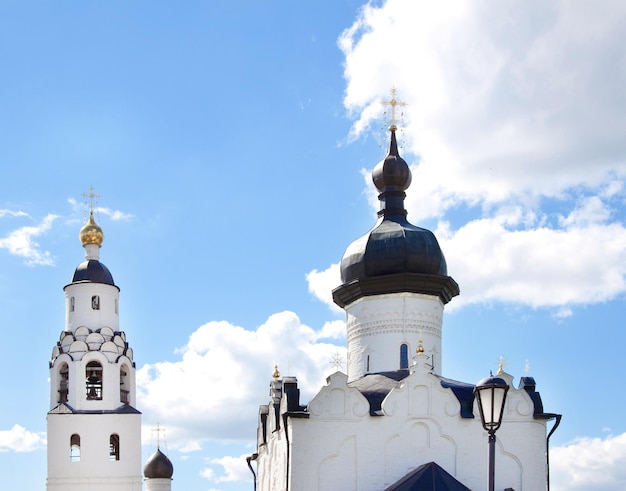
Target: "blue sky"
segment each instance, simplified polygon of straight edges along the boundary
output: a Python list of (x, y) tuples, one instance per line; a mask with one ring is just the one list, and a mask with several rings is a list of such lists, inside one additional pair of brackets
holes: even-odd
[(158, 422), (166, 428), (166, 451), (175, 464), (174, 490), (233, 491), (253, 489), (243, 456), (254, 452), (257, 408), (268, 401), (268, 385), (275, 362), (284, 375), (297, 375), (305, 399), (318, 391), (332, 370), (331, 357), (345, 354), (343, 314), (329, 304), (330, 291), (338, 282), (337, 264), (346, 246), (373, 226), (377, 204), (368, 174), (385, 152), (387, 134), (380, 103), (394, 86), (406, 104), (400, 136), (403, 156), (412, 165), (413, 183), (406, 198), (411, 222), (435, 231), (462, 294), (449, 303), (444, 321), (443, 375), (472, 383), (496, 368), (501, 354), (516, 383), (526, 372), (537, 380), (546, 411), (565, 414), (551, 441), (552, 490), (618, 491), (625, 486), (626, 426), (622, 415), (626, 397), (619, 383), (625, 370), (623, 321), (626, 269), (625, 180), (626, 172), (626, 56), (623, 51), (626, 9), (621, 2), (458, 2), (442, 5), (421, 1), (245, 2), (106, 2), (4, 2), (0, 4), (0, 294), (0, 327), (5, 345), (0, 363), (4, 401), (0, 409), (0, 470), (9, 489), (44, 490), (46, 473), (45, 418), (49, 402), (47, 362), (64, 324), (63, 288), (84, 256), (77, 235), (85, 214), (81, 194), (92, 185), (101, 194), (99, 215), (106, 237), (100, 254), (121, 289), (121, 326), (136, 354), (139, 408), (144, 414), (144, 459), (155, 449), (150, 429)]

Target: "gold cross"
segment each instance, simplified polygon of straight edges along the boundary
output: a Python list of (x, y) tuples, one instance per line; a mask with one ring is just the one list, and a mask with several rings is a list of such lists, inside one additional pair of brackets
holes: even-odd
[(391, 106), (391, 115), (389, 123), (390, 123), (390, 129), (397, 129), (396, 123), (397, 125), (398, 121), (396, 118), (396, 107), (403, 107), (407, 106), (407, 103), (396, 100), (396, 90), (394, 86), (391, 90), (391, 99), (387, 100), (379, 101), (385, 106)]
[(94, 199), (97, 207), (97, 199), (101, 197), (100, 193), (95, 193), (94, 190), (93, 186), (89, 186), (89, 192), (87, 193), (83, 192), (82, 195), (85, 199), (89, 198), (89, 209), (90, 213), (92, 213), (94, 209)]

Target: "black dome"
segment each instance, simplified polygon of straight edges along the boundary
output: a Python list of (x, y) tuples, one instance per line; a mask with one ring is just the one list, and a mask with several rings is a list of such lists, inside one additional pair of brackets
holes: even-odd
[(114, 281), (110, 272), (106, 266), (99, 261), (94, 259), (90, 259), (79, 264), (75, 271), (72, 281), (74, 283), (83, 281), (88, 282), (109, 284), (115, 286)]
[(173, 475), (173, 465), (169, 458), (158, 449), (146, 462), (144, 468), (144, 477), (147, 479), (171, 479)]
[(375, 167), (372, 173), (374, 184), (380, 192), (378, 197), (381, 203), (378, 221), (372, 230), (352, 243), (347, 249), (341, 261), (340, 269), (343, 285), (333, 292), (334, 301), (342, 307), (363, 296), (386, 293), (409, 292), (432, 294), (438, 294), (445, 303), (459, 293), (458, 286), (454, 280), (447, 275), (447, 265), (442, 251), (434, 234), (429, 230), (412, 225), (406, 218), (407, 212), (404, 207), (405, 191), (410, 185), (412, 177), (409, 167), (399, 154), (395, 134), (395, 127), (392, 126), (390, 147), (387, 157)]
[(381, 220), (373, 229), (364, 236), (358, 239), (349, 246), (341, 261), (341, 278), (343, 283), (348, 283), (355, 280), (371, 277), (399, 273), (408, 273), (429, 274), (447, 276), (447, 267), (445, 258), (434, 235), (431, 231), (412, 225), (403, 217), (390, 217)]

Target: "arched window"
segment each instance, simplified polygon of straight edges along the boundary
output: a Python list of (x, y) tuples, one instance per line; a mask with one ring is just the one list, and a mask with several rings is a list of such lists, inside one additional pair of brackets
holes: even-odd
[(102, 389), (103, 385), (102, 381), (103, 373), (101, 364), (96, 361), (90, 361), (86, 367), (86, 392), (87, 400), (102, 400)]
[(70, 312), (74, 312), (75, 308), (75, 297), (72, 296), (70, 299)]
[(400, 345), (400, 369), (407, 369), (409, 365), (408, 358), (408, 345), (404, 343)]
[(130, 404), (130, 392), (129, 371), (128, 367), (123, 363), (120, 367), (120, 399), (123, 404)]
[(120, 459), (119, 436), (120, 435), (115, 434), (111, 434), (110, 438), (109, 447), (109, 461), (119, 461)]
[(80, 446), (80, 436), (77, 434), (72, 434), (70, 440), (70, 462), (80, 462), (80, 455), (81, 451)]
[(91, 299), (92, 309), (95, 310), (99, 310), (100, 308), (100, 299), (98, 295), (94, 295)]
[(118, 303), (118, 299), (115, 299), (115, 314), (118, 314), (118, 308), (119, 310)]
[(60, 403), (68, 401), (69, 385), (69, 366), (65, 363), (61, 363), (58, 374), (58, 402)]
[(370, 369), (370, 355), (367, 355), (366, 364), (366, 372), (369, 373)]

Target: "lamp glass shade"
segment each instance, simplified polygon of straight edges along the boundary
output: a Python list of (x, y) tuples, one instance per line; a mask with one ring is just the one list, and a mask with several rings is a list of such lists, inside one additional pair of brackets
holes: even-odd
[(506, 397), (509, 387), (507, 383), (502, 379), (498, 377), (489, 377), (479, 381), (474, 390), (474, 393), (477, 398), (481, 419), (484, 429), (490, 433), (495, 433), (500, 426), (502, 419)]

